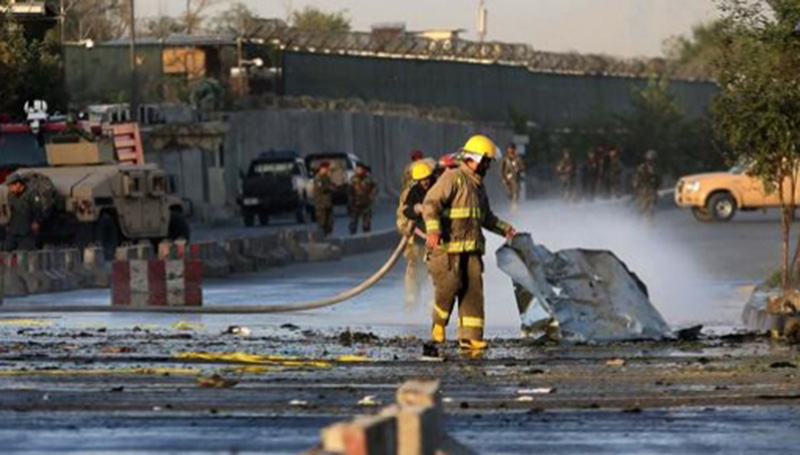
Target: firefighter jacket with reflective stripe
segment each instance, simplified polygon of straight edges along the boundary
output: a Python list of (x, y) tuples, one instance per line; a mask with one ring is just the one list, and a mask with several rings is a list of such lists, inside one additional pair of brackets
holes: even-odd
[(491, 210), (488, 199), (481, 177), (462, 163), (459, 168), (449, 170), (444, 173), (427, 193), (423, 205), (423, 216), (427, 233), (440, 233), (442, 241), (441, 247), (449, 253), (475, 252), (484, 253), (485, 241), (482, 231), (483, 227), (502, 236), (510, 226), (495, 216)]

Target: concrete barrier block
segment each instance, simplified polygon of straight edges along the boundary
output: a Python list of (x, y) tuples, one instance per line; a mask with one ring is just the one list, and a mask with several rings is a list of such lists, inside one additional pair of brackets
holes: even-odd
[(199, 261), (185, 260), (135, 260), (115, 261), (112, 265), (112, 282), (111, 287), (112, 305), (117, 306), (200, 306), (202, 302), (202, 265)]
[(363, 416), (357, 417), (350, 423), (345, 426), (343, 432), (344, 454), (349, 455), (397, 455), (397, 420), (396, 415), (379, 415), (377, 416)]
[(322, 262), (340, 260), (342, 256), (342, 252), (340, 248), (328, 243), (300, 243), (299, 247), (303, 249), (307, 258), (308, 262)]
[(105, 261), (104, 250), (100, 247), (90, 246), (83, 249), (83, 268), (90, 277), (90, 281), (89, 286), (99, 288), (106, 288), (110, 286), (110, 271)]
[(431, 423), (437, 435), (441, 435), (444, 431), (444, 415), (440, 385), (440, 381), (436, 379), (429, 379), (425, 380), (411, 380), (407, 381), (401, 385), (397, 392), (397, 402), (401, 407), (418, 408), (431, 408), (433, 416)]
[(233, 239), (227, 241), (225, 244), (228, 260), (231, 266), (232, 273), (250, 273), (256, 271), (255, 261), (244, 254), (245, 246), (245, 239)]
[(21, 277), (18, 254), (14, 252), (7, 253), (3, 253), (0, 257), (3, 265), (3, 274), (2, 278), (4, 287), (3, 292), (5, 296), (23, 296), (28, 294), (28, 291), (25, 282)]

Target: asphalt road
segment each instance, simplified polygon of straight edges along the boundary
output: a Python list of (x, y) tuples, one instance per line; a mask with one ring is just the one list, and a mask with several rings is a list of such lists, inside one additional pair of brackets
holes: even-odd
[[(259, 316), (210, 316), (194, 317), (88, 314), (18, 315), (0, 320), (0, 445), (3, 453), (106, 453), (295, 453), (314, 444), (322, 425), (356, 413), (373, 411), (355, 404), (367, 394), (388, 403), (397, 384), (409, 377), (434, 376), (443, 378), (450, 433), (482, 454), (543, 453), (720, 454), (789, 452), (800, 443), (797, 369), (798, 349), (759, 338), (710, 338), (701, 342), (637, 343), (603, 346), (542, 346), (514, 340), (517, 321), (509, 280), (497, 271), (490, 253), (486, 260), (487, 330), (493, 347), (483, 359), (464, 359), (449, 345), (444, 363), (420, 361), (421, 346), (428, 327), (428, 310), (424, 305), (414, 312), (402, 312), (402, 269), (398, 268), (374, 288), (344, 305), (306, 313)], [(703, 322), (710, 332), (730, 332), (737, 324), (747, 289), (775, 268), (780, 258), (778, 215), (750, 213), (726, 224), (699, 224), (687, 213), (673, 209), (660, 212), (652, 229), (617, 204), (563, 207), (560, 203), (533, 201), (510, 219), (550, 249), (581, 247), (613, 250), (647, 283), (655, 304), (674, 327)], [(206, 283), (206, 304), (286, 302), (318, 297), (351, 287), (377, 268), (389, 252), (350, 257), (335, 263), (294, 265), (259, 274)], [(294, 356), (327, 362), (326, 367), (294, 366), (278, 361), (245, 364), (217, 359), (192, 361), (181, 354), (199, 351), (221, 353), (240, 352)], [(106, 291), (86, 291), (8, 300), (8, 304), (106, 302)], [(197, 388), (194, 377), (215, 373), (240, 381), (233, 389)], [(554, 393), (519, 402), (519, 388), (555, 387)], [(228, 325), (245, 325), (254, 331), (247, 339), (221, 334)], [(367, 358), (357, 363), (335, 361), (346, 353)], [(608, 359), (625, 359), (623, 367), (608, 366)], [(306, 406), (290, 406), (292, 399), (306, 401)], [(346, 329), (360, 333), (351, 342)], [(390, 209), (379, 214), (391, 223)], [(502, 242), (493, 238), (490, 252)]]

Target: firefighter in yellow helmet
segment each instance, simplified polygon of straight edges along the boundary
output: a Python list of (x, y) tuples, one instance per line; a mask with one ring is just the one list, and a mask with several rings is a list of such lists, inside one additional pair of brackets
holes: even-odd
[(485, 244), (482, 227), (510, 239), (517, 233), (510, 224), (499, 219), (491, 210), (483, 181), (492, 161), (498, 154), (495, 144), (485, 136), (477, 135), (470, 138), (461, 151), (462, 162), (459, 167), (445, 171), (428, 192), (423, 202), (423, 216), (427, 233), (428, 266), (435, 288), (432, 334), (433, 341), (439, 343), (445, 340), (445, 328), (458, 299), (458, 332), (457, 337), (462, 348), (477, 351), (485, 349), (484, 332), (484, 300), (482, 275)]
[(412, 239), (406, 247), (405, 256), (407, 263), (405, 278), (405, 311), (411, 311), (417, 308), (420, 298), (421, 290), (426, 280), (424, 264), (426, 238), (424, 221), (422, 215), (424, 198), (435, 181), (433, 165), (427, 160), (417, 160), (411, 167), (412, 182), (402, 201), (402, 214), (407, 223), (406, 232), (411, 231)]

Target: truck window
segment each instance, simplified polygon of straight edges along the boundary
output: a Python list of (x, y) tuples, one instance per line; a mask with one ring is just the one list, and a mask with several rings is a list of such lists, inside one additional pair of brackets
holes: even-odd
[(45, 138), (29, 133), (7, 133), (0, 135), (0, 166), (5, 167), (32, 167), (45, 166), (47, 162), (45, 148)]
[(262, 175), (290, 175), (293, 173), (295, 165), (293, 162), (262, 162), (260, 163), (255, 163), (252, 168), (251, 174)]

